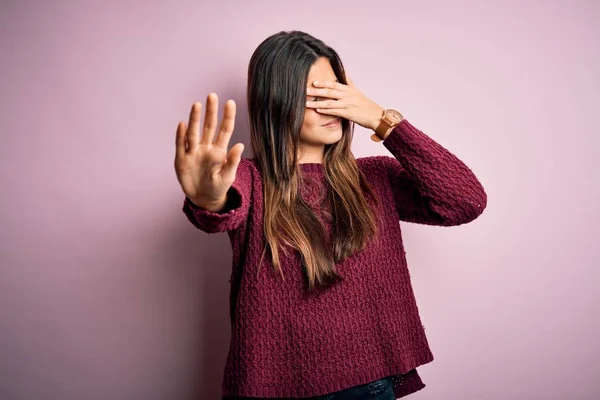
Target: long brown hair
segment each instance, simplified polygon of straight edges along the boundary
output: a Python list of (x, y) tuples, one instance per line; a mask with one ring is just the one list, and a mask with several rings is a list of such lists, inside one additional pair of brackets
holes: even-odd
[(300, 195), (302, 172), (297, 160), (301, 128), (304, 120), (307, 82), (310, 68), (321, 56), (328, 59), (339, 82), (347, 84), (344, 67), (337, 53), (323, 42), (304, 32), (293, 31), (274, 34), (261, 43), (251, 57), (248, 73), (247, 99), (250, 123), (251, 145), (262, 175), (264, 195), (264, 230), (266, 245), (262, 256), (269, 248), (274, 269), (283, 275), (280, 263), (280, 250), (287, 251), (289, 247), (299, 252), (307, 284), (309, 290), (327, 286), (340, 278), (335, 265), (364, 248), (378, 234), (374, 213), (369, 206), (365, 195), (377, 200), (371, 187), (358, 167), (350, 148), (353, 132), (353, 125), (349, 120), (342, 119), (343, 134), (340, 141), (326, 146), (323, 164), (325, 182), (328, 187), (326, 201), (332, 225), (332, 236), (330, 240), (321, 221)]

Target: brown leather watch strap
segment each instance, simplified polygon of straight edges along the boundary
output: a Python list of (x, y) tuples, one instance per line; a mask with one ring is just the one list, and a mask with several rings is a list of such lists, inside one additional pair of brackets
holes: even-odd
[(378, 126), (375, 130), (376, 133), (379, 138), (383, 137), (385, 134), (393, 125), (389, 124), (384, 117), (385, 115), (385, 110), (383, 114), (382, 113), (382, 118)]
[(375, 133), (371, 135), (371, 140), (375, 142), (380, 142), (384, 140)]
[(381, 142), (387, 138), (386, 133), (391, 129), (398, 125), (398, 124), (403, 118), (402, 114), (395, 110), (391, 109), (387, 110), (384, 110), (382, 114), (381, 121), (375, 130), (375, 134), (371, 134), (371, 139), (376, 142)]

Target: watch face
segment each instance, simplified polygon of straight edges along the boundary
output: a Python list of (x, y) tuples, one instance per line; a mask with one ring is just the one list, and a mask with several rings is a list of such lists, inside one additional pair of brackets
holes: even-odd
[(397, 111), (392, 109), (388, 109), (387, 111), (386, 109), (386, 117), (390, 119), (393, 123), (399, 123), (402, 118), (402, 114)]

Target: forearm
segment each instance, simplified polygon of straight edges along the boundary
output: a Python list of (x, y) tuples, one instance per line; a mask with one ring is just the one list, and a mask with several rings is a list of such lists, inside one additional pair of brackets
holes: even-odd
[(387, 137), (384, 144), (402, 166), (402, 177), (389, 177), (397, 182), (404, 180), (413, 181), (412, 185), (418, 192), (418, 196), (421, 200), (422, 207), (427, 208), (429, 215), (437, 215), (437, 219), (429, 222), (444, 225), (455, 225), (469, 222), (481, 214), (487, 203), (487, 196), (481, 184), (469, 167), (449, 151), (406, 121), (402, 121)]

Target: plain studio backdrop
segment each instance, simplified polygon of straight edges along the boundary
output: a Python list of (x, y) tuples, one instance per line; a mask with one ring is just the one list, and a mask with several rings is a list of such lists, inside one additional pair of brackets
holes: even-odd
[[(216, 90), (222, 102), (233, 97), (239, 109), (233, 141), (246, 143), (245, 157), (250, 156), (245, 97), (247, 65), (252, 52), (264, 38), (281, 30), (304, 30), (324, 40), (340, 53), (350, 77), (366, 95), (384, 107), (399, 109), (409, 121), (464, 160), (480, 178), (489, 195), (489, 207), (479, 219), (462, 227), (444, 228), (403, 224), (408, 259), (420, 311), (436, 360), (419, 369), (428, 388), (411, 396), (415, 399), (497, 400), (512, 399), (600, 399), (598, 369), (600, 326), (600, 257), (598, 237), (600, 193), (598, 107), (600, 103), (600, 2), (591, 1), (349, 1), (153, 1), (2, 1), (0, 6), (1, 85), (0, 152), (0, 397), (4, 399), (114, 399), (133, 400), (218, 398), (229, 339), (228, 301), (231, 252), (227, 234), (208, 235), (192, 227), (181, 211), (184, 197), (173, 170), (175, 128), (178, 121), (187, 119), (191, 104)], [(390, 153), (380, 144), (370, 141), (368, 131), (357, 127), (352, 149), (357, 157)]]

